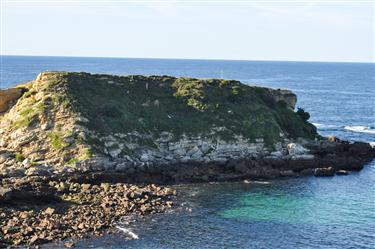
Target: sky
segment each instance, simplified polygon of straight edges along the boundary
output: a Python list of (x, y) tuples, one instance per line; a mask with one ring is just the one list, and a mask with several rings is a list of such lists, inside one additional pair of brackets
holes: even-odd
[(1, 0), (1, 55), (81, 56), (102, 57), (172, 58), (209, 59), (310, 61), (367, 62), (374, 62), (374, 14), (375, 0), (359, 0), (349, 1), (329, 0), (323, 1), (313, 0), (184, 0), (103, 0)]

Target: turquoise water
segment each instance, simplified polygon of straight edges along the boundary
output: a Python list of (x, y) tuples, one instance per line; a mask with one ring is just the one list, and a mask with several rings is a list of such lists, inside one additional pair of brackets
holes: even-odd
[(238, 183), (203, 184), (178, 186), (182, 207), (170, 213), (146, 218), (134, 224), (127, 227), (140, 236), (139, 240), (127, 241), (122, 235), (110, 235), (103, 238), (86, 240), (78, 243), (76, 248), (227, 248), (341, 248), (369, 248), (375, 248), (375, 193), (374, 189), (375, 169), (375, 163), (360, 172), (353, 173), (347, 176), (338, 176), (331, 178), (317, 178), (311, 177), (251, 183), (252, 184)]
[[(347, 176), (336, 176), (332, 178), (318, 178), (310, 177), (279, 180), (249, 184), (239, 183), (204, 184), (177, 186), (179, 195), (179, 207), (170, 213), (148, 217), (132, 225), (123, 225), (137, 233), (141, 239), (130, 241), (120, 234), (106, 236), (102, 238), (91, 238), (77, 243), (77, 248), (253, 248), (279, 248), (284, 249), (299, 248), (356, 249), (375, 248), (375, 160), (360, 172), (354, 172)], [(163, 75), (185, 76), (205, 78), (214, 78), (221, 77), (240, 80), (245, 83), (293, 90), (299, 96), (297, 106), (301, 106), (311, 114), (311, 121), (316, 124), (321, 135), (334, 135), (343, 139), (375, 142), (375, 64), (349, 63), (276, 62), (254, 61), (167, 60), (153, 59), (76, 58), (56, 57), (24, 57), (2, 56), (3, 64), (1, 68), (0, 88), (6, 88), (35, 78), (39, 72), (46, 70), (86, 71), (95, 73)], [(49, 245), (44, 248), (63, 248), (58, 245)]]

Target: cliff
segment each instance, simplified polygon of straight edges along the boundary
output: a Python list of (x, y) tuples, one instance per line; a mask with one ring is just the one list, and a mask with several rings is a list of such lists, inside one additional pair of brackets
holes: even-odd
[[(81, 172), (106, 171), (125, 172), (129, 175), (136, 172), (170, 171), (185, 168), (191, 169), (198, 165), (221, 164), (243, 159), (253, 159), (259, 163), (268, 160), (310, 159), (315, 157), (308, 148), (316, 146), (312, 142), (319, 137), (314, 126), (307, 121), (308, 114), (301, 110), (294, 112), (297, 96), (288, 90), (278, 90), (246, 85), (234, 80), (179, 78), (164, 76), (117, 76), (82, 73), (54, 72), (43, 72), (33, 81), (18, 87), (24, 95), (2, 100), (4, 106), (13, 106), (0, 116), (0, 173), (4, 176), (41, 175)], [(173, 170), (167, 170), (170, 165), (175, 165)], [(267, 165), (273, 170), (272, 162)]]

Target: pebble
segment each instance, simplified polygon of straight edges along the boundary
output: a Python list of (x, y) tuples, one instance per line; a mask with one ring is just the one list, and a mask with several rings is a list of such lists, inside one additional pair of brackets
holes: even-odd
[[(100, 236), (106, 231), (113, 228), (120, 219), (133, 214), (140, 216), (163, 212), (173, 207), (172, 197), (177, 193), (172, 188), (158, 186), (153, 184), (142, 186), (118, 183), (117, 184), (105, 183), (98, 185), (85, 183), (81, 184), (65, 181), (61, 182), (30, 178), (25, 177), (25, 179), (19, 179), (14, 182), (2, 182), (3, 188), (12, 187), (11, 190), (22, 194), (12, 199), (12, 195), (4, 202), (0, 201), (0, 245), (14, 246), (21, 245), (26, 245), (35, 247), (40, 244), (68, 239), (79, 239), (91, 235)], [(67, 248), (74, 247), (74, 241), (68, 241), (63, 245)], [(26, 199), (20, 200), (19, 196)]]

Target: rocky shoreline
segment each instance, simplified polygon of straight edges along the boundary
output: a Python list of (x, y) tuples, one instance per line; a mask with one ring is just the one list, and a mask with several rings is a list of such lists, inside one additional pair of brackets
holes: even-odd
[(89, 236), (89, 235), (100, 236), (105, 232), (115, 231), (114, 227), (129, 215), (143, 216), (150, 214), (159, 213), (171, 208), (173, 204), (173, 199), (176, 193), (172, 188), (157, 186), (153, 184), (140, 186), (121, 183), (101, 183), (97, 184), (81, 183), (70, 181), (37, 177), (25, 177), (23, 178), (12, 178), (4, 179), (0, 188), (0, 248), (11, 246), (27, 245), (36, 247), (40, 244), (65, 240), (65, 247), (74, 247), (74, 240)]
[(116, 161), (102, 161), (102, 165), (95, 165), (96, 169), (101, 169), (103, 170), (89, 170), (84, 173), (78, 173), (73, 176), (77, 181), (96, 182), (113, 180), (111, 181), (123, 182), (169, 184), (211, 182), (273, 179), (285, 177), (314, 176), (322, 176), (347, 175), (351, 171), (358, 171), (375, 158), (375, 147), (367, 143), (342, 141), (334, 137), (318, 141), (300, 141), (300, 143), (291, 143), (286, 151), (282, 151), (270, 153), (256, 157), (229, 158), (225, 160), (205, 162), (192, 161), (167, 164), (158, 162), (134, 166), (117, 170), (115, 165), (110, 171), (108, 164), (116, 165)]
[(367, 143), (356, 142), (352, 143), (332, 138), (319, 142), (309, 142), (304, 144), (304, 148), (308, 148), (309, 154), (299, 148), (293, 148), (294, 154), (287, 157), (268, 156), (261, 159), (257, 158), (244, 158), (203, 164), (193, 163), (174, 165), (160, 165), (156, 168), (142, 169), (130, 172), (106, 171), (96, 171), (44, 176), (4, 177), (1, 179), (0, 196), (0, 248), (11, 246), (27, 245), (36, 247), (40, 244), (59, 241), (65, 241), (65, 247), (74, 247), (74, 240), (92, 235), (100, 236), (105, 232), (115, 232), (114, 227), (123, 219), (130, 215), (142, 216), (166, 211), (172, 207), (176, 191), (169, 187), (155, 185), (154, 183), (165, 185), (170, 184), (200, 182), (243, 181), (314, 175), (318, 177), (322, 176), (347, 175), (351, 171), (358, 171), (375, 157), (375, 149)]

